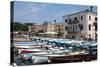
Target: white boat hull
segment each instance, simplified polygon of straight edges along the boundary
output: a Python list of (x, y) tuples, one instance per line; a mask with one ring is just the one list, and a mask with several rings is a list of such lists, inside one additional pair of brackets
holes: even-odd
[(48, 57), (46, 56), (32, 56), (32, 58), (33, 64), (37, 64), (44, 63), (48, 63)]

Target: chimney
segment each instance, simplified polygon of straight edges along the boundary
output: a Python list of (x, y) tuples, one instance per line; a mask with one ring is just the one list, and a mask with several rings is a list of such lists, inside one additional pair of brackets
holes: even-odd
[(90, 6), (90, 10), (92, 13), (93, 9), (93, 6)]

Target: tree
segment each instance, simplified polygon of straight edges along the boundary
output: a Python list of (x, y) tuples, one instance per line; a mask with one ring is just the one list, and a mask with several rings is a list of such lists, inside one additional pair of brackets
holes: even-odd
[(12, 22), (13, 26), (13, 31), (22, 31), (24, 26), (22, 26), (24, 25), (18, 22)]
[(25, 23), (23, 24), (30, 26), (32, 26), (36, 23)]
[(25, 24), (18, 22), (11, 22), (11, 24), (13, 27), (13, 31), (28, 31), (28, 26), (34, 26), (35, 23), (23, 23)]
[(35, 24), (36, 23), (24, 23), (24, 30), (27, 31), (29, 30), (29, 26), (33, 26), (33, 29)]

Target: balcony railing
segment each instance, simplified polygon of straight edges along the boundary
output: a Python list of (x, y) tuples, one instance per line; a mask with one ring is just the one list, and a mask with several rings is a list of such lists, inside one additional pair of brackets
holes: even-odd
[(68, 31), (68, 33), (79, 33), (81, 31)]
[(69, 20), (68, 24), (75, 24), (80, 22), (77, 20), (75, 20), (70, 22)]

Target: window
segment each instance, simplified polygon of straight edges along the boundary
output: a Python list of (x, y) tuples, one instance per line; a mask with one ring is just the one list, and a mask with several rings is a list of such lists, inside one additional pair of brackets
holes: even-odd
[(95, 21), (97, 21), (97, 17), (95, 17)]
[(94, 22), (93, 24), (95, 28), (95, 31), (97, 31), (97, 25), (98, 27), (97, 22)]
[(69, 22), (71, 22), (71, 19), (69, 19)]
[(77, 20), (77, 17), (75, 17), (74, 20)]
[(83, 16), (81, 16), (81, 20), (83, 20)]
[(73, 25), (73, 27), (73, 32), (75, 29)]
[(97, 31), (97, 24), (95, 27), (95, 31)]
[(60, 25), (57, 26), (60, 27)]
[(76, 29), (77, 31), (77, 27), (76, 25)]
[(89, 30), (91, 30), (91, 25), (89, 23)]
[(56, 24), (56, 29), (58, 27)]
[(91, 16), (89, 16), (89, 20), (91, 20)]
[(67, 19), (65, 19), (65, 22), (67, 22)]
[(68, 27), (66, 25), (65, 29), (67, 32)]
[(83, 24), (79, 24), (80, 31), (81, 30), (83, 30)]
[(83, 30), (83, 24), (81, 24), (81, 30)]

